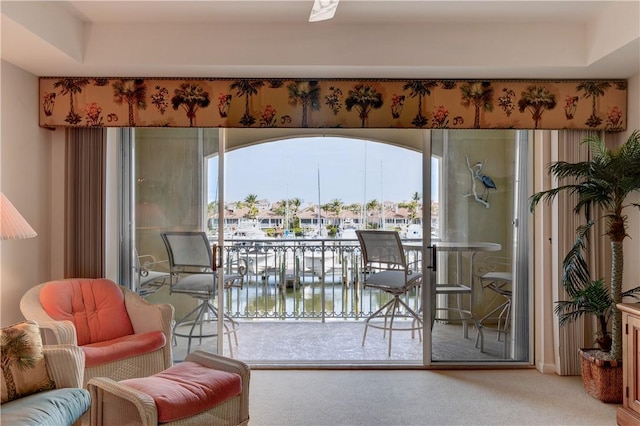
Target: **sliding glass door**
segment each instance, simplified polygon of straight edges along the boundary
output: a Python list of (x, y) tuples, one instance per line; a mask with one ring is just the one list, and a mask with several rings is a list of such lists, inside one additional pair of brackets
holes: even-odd
[[(231, 129), (145, 129), (132, 129), (130, 189), (132, 253), (166, 272), (167, 252), (159, 234), (166, 231), (204, 231), (217, 250), (220, 273), (244, 273), (243, 286), (220, 291), (223, 312), (240, 322), (238, 346), (231, 348), (239, 358), (253, 363), (287, 365), (300, 363), (329, 364), (424, 365), (528, 362), (530, 354), (530, 293), (527, 281), (526, 219), (527, 133), (508, 130), (483, 131), (417, 130), (335, 131), (339, 137), (307, 137), (294, 131)], [(365, 289), (360, 250), (354, 229), (396, 229), (406, 244), (407, 259), (421, 263), (426, 279), (421, 289), (409, 295), (408, 304), (426, 315), (423, 340), (410, 333), (395, 333), (391, 357), (383, 333), (371, 334), (362, 345), (363, 322), (385, 296)], [(177, 319), (193, 309), (198, 300), (182, 294), (171, 294), (167, 285), (160, 285), (145, 292), (148, 301), (174, 304)], [(207, 339), (205, 349), (231, 355), (226, 339)], [(176, 361), (184, 358), (187, 347), (180, 338), (174, 352)], [(138, 268), (133, 269), (132, 283), (139, 282)], [(401, 153), (403, 160), (398, 164), (389, 161)], [(305, 341), (315, 335), (318, 343)], [(275, 341), (282, 331), (284, 341)], [(227, 155), (219, 155), (226, 144)]]
[(430, 331), (431, 345), (430, 363), (468, 363), (525, 362), (529, 360), (530, 294), (526, 271), (527, 260), (522, 239), (527, 235), (526, 185), (527, 179), (527, 143), (526, 132), (503, 130), (470, 130), (466, 131), (444, 130), (431, 132), (432, 156), (437, 159), (431, 191), (435, 201), (432, 207), (431, 238), (437, 253), (436, 273), (431, 296), (435, 298), (434, 321)]
[[(210, 191), (206, 179), (207, 169), (212, 163), (206, 159), (218, 162), (218, 129), (183, 129), (146, 128), (135, 129), (131, 150), (132, 169), (130, 185), (133, 196), (131, 206), (133, 250), (133, 283), (140, 287), (140, 274), (144, 275), (147, 271), (167, 272), (169, 267), (167, 262), (168, 254), (161, 237), (163, 231), (202, 231), (207, 229), (207, 221), (218, 204), (216, 200), (210, 198), (208, 194), (218, 195), (217, 187)], [(194, 309), (199, 302), (197, 298), (170, 292), (166, 282), (147, 282), (148, 288), (137, 288), (151, 303), (171, 303), (175, 309), (175, 318), (179, 319)], [(186, 345), (174, 346), (174, 359), (181, 360), (186, 354)], [(209, 350), (223, 352), (217, 346), (217, 339), (208, 339)], [(211, 236), (211, 244), (217, 244)]]

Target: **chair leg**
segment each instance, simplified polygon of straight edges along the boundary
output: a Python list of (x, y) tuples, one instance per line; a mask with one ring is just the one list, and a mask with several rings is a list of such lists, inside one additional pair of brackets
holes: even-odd
[[(393, 303), (390, 308), (391, 310), (391, 316), (389, 328), (389, 335), (388, 354), (389, 358), (391, 355), (392, 341), (393, 323), (395, 316), (395, 314), (397, 310), (399, 298), (397, 296), (393, 298)], [(386, 326), (386, 321), (387, 317), (385, 314), (385, 328)], [(386, 332), (386, 327), (384, 331)]]
[[(362, 342), (362, 346), (364, 346), (366, 338), (367, 330), (369, 326), (369, 321), (380, 316), (384, 316), (384, 322), (382, 327), (378, 326), (371, 326), (383, 329), (383, 338), (386, 337), (386, 331), (389, 330), (388, 356), (391, 357), (392, 343), (392, 335), (394, 328), (394, 322), (396, 315), (399, 311), (400, 307), (403, 307), (412, 318), (411, 327), (401, 329), (406, 331), (411, 330), (413, 339), (415, 330), (420, 330), (424, 326), (419, 314), (412, 309), (398, 296), (394, 296), (394, 297), (371, 315), (365, 322), (365, 329)], [(422, 335), (419, 334), (420, 341), (422, 341)]]
[[(209, 310), (208, 301), (203, 301), (198, 306), (174, 324), (173, 335), (180, 337), (186, 337), (188, 340), (187, 353), (190, 353), (191, 341), (194, 337), (199, 337), (201, 342), (202, 337), (211, 337), (215, 334), (207, 335), (203, 335), (202, 324), (205, 318), (206, 314)], [(191, 324), (191, 326), (188, 333), (181, 333), (177, 332), (178, 327)], [(194, 336), (194, 331), (196, 326), (200, 327), (199, 335)], [(195, 313), (196, 315), (192, 320), (190, 319)]]
[[(237, 329), (239, 327), (238, 323), (226, 314), (223, 313), (222, 320), (223, 327), (225, 331), (224, 334), (227, 335), (229, 350), (230, 357), (233, 358), (233, 353), (231, 335), (233, 333), (236, 346), (238, 346)], [(212, 313), (216, 321), (219, 318), (217, 309), (211, 305)], [(231, 326), (228, 325), (230, 322)]]
[[(414, 338), (414, 331), (423, 329), (423, 321), (420, 315), (421, 310), (415, 311), (405, 302), (400, 298), (398, 300), (399, 304), (405, 308), (405, 309), (413, 319), (412, 321), (412, 325), (410, 329), (412, 333), (412, 338)], [(419, 333), (419, 341), (422, 342), (422, 335), (423, 334)], [(414, 324), (418, 324), (417, 326)]]
[(497, 323), (498, 331), (498, 340), (500, 340), (500, 335), (501, 333), (506, 335), (507, 330), (508, 322), (510, 318), (511, 303), (511, 299), (507, 299), (507, 301), (501, 305), (503, 308), (500, 313), (498, 317), (498, 325)]
[[(391, 305), (395, 302), (392, 298), (391, 300), (386, 303), (380, 308), (371, 315), (365, 320), (365, 328), (362, 342), (362, 346), (364, 346), (367, 332), (367, 329), (369, 325), (370, 320), (378, 316), (383, 310), (388, 309), (390, 305)], [(385, 327), (386, 325), (386, 316), (385, 318)]]
[[(397, 295), (394, 299), (393, 309), (390, 322), (389, 331), (389, 347), (388, 356), (391, 357), (391, 344), (393, 328), (393, 321), (395, 318), (396, 314), (399, 310), (400, 306), (404, 307), (407, 312), (413, 317), (411, 324), (411, 327), (407, 330), (411, 330), (413, 339), (415, 330), (419, 330), (423, 328), (423, 323), (418, 313), (417, 313), (412, 309)], [(419, 340), (422, 341), (422, 335), (423, 334), (419, 333)], [(417, 322), (419, 325), (416, 327), (413, 325)]]
[[(173, 329), (174, 342), (177, 344), (175, 336), (188, 338), (187, 350), (187, 354), (190, 353), (191, 343), (192, 339), (198, 337), (201, 345), (204, 338), (217, 336), (217, 332), (205, 334), (203, 330), (204, 323), (208, 321), (218, 321), (219, 318), (218, 311), (208, 299), (202, 300), (200, 304), (181, 319), (174, 324)], [(226, 314), (223, 314), (223, 321), (224, 333), (228, 338), (230, 356), (233, 357), (233, 353), (231, 335), (233, 332), (236, 345), (238, 345), (237, 332), (238, 324)], [(187, 333), (180, 333), (176, 331), (179, 326), (192, 325)], [(193, 334), (198, 326), (198, 334)], [(230, 328), (227, 323), (232, 323)]]
[(475, 346), (478, 347), (478, 343), (480, 342), (480, 351), (484, 353), (483, 338), (484, 321), (491, 317), (494, 314), (499, 311), (498, 320), (496, 329), (497, 335), (497, 340), (500, 341), (500, 335), (504, 333), (505, 343), (505, 355), (506, 353), (506, 348), (507, 330), (510, 313), (511, 299), (507, 299), (506, 301), (488, 313), (480, 319), (476, 321), (477, 332)]
[(227, 320), (232, 324), (232, 329), (231, 331), (234, 335), (235, 345), (238, 346), (238, 342), (237, 333), (236, 331), (239, 326), (239, 324), (229, 316), (227, 314), (223, 314), (223, 317)]

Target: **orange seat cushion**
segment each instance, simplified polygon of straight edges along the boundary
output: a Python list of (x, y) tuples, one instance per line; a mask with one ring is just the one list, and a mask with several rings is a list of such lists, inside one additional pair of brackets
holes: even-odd
[(79, 346), (100, 342), (104, 342), (133, 334), (133, 328), (124, 303), (124, 294), (117, 284), (107, 279), (70, 279), (66, 280), (52, 281), (44, 285), (40, 293), (40, 303), (49, 316), (58, 321), (65, 320), (71, 321), (75, 327)]
[(156, 405), (159, 423), (164, 423), (184, 419), (203, 412), (242, 393), (242, 381), (239, 374), (212, 369), (191, 361), (185, 361), (153, 376), (142, 378), (124, 380), (120, 382), (152, 397)]
[(128, 335), (107, 341), (92, 343), (81, 347), (85, 355), (85, 363), (86, 367), (91, 367), (123, 359), (134, 356), (146, 354), (163, 348), (167, 342), (165, 334), (161, 331), (154, 331), (144, 333)]

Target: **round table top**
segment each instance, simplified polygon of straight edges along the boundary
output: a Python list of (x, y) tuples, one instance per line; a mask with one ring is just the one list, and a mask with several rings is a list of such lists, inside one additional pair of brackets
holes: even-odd
[[(431, 241), (436, 246), (438, 251), (497, 251), (501, 250), (501, 244), (489, 242), (462, 242), (440, 241)], [(404, 247), (408, 249), (420, 249), (424, 246), (422, 242), (408, 242), (403, 244)]]

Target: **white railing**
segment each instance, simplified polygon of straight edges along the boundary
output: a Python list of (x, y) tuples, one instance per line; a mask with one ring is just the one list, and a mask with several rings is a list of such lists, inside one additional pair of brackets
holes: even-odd
[[(360, 247), (356, 239), (244, 239), (226, 241), (223, 252), (224, 265), (227, 273), (237, 272), (238, 265), (247, 264), (247, 271), (242, 288), (231, 288), (224, 293), (226, 313), (234, 318), (315, 319), (342, 318), (342, 319), (367, 317), (389, 299), (387, 293), (362, 288), (362, 259)], [(420, 289), (406, 295), (406, 302), (414, 309), (420, 309)], [(409, 256), (419, 256), (419, 252), (411, 252)]]

